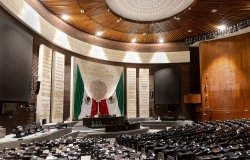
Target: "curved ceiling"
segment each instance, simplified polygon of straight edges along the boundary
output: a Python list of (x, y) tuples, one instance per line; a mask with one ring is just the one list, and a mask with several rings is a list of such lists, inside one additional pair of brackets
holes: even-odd
[[(150, 43), (158, 43), (184, 41), (187, 38), (216, 31), (219, 25), (231, 25), (247, 18), (250, 16), (250, 0), (197, 0), (189, 7), (183, 11), (171, 17), (157, 21), (141, 21), (131, 20), (121, 16), (111, 10), (107, 5), (105, 0), (39, 0), (47, 9), (65, 21), (72, 26), (86, 33), (98, 36), (105, 39), (123, 42)], [(117, 1), (119, 0), (112, 0)]]
[(153, 21), (160, 20), (171, 17), (172, 16), (184, 10), (190, 6), (194, 1), (195, 0), (106, 0), (106, 2), (108, 6), (112, 11), (121, 16), (127, 19), (138, 21)]

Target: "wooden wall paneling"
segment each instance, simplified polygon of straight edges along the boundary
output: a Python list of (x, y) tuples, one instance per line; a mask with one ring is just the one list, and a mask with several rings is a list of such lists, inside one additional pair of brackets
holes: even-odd
[(63, 116), (63, 120), (68, 120), (68, 119), (70, 116), (70, 87), (71, 81), (70, 83), (71, 73), (71, 57), (67, 55), (65, 57), (65, 65), (64, 82), (64, 99)]
[[(238, 81), (240, 81), (239, 85), (238, 83), (239, 91), (234, 92), (234, 94), (240, 94), (240, 97), (243, 97), (239, 99), (241, 104), (242, 104), (242, 108), (247, 116), (248, 119), (250, 116), (250, 105), (249, 107), (250, 101), (250, 77), (249, 79), (250, 71), (250, 64), (248, 60), (250, 59), (250, 34), (245, 34), (239, 37), (235, 37), (236, 39), (235, 48), (236, 46), (236, 53), (240, 54), (239, 55), (239, 64), (241, 64), (240, 69), (241, 67), (241, 75), (243, 75), (239, 77), (242, 78)], [(245, 88), (244, 89), (244, 90), (241, 89)]]
[[(200, 44), (201, 78), (201, 88), (202, 96), (203, 108), (207, 108), (209, 107), (212, 111), (212, 120), (223, 119), (221, 120), (230, 119), (235, 119), (249, 117), (250, 115), (248, 107), (250, 104), (249, 98), (250, 96), (249, 87), (250, 89), (250, 82), (249, 84), (250, 74), (249, 69), (250, 67), (248, 63), (250, 50), (249, 44), (250, 40), (250, 33), (249, 33), (238, 36), (209, 42), (204, 42)], [(205, 87), (207, 84), (207, 93), (205, 93)], [(206, 94), (208, 95), (206, 100)]]

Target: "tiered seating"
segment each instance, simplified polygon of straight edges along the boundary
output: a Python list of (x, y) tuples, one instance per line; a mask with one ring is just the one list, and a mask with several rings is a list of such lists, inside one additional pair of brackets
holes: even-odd
[(116, 138), (117, 143), (134, 149), (145, 154), (147, 158), (158, 159), (175, 159), (182, 160), (186, 159), (190, 160), (195, 159), (242, 159), (250, 158), (250, 121), (244, 120), (239, 120), (237, 121), (232, 121), (203, 122), (196, 123), (192, 125), (181, 126), (177, 126), (170, 129), (166, 131), (166, 130), (155, 133), (150, 133), (138, 135), (123, 135)]
[(81, 156), (85, 155), (89, 155), (94, 152), (93, 151), (93, 147), (98, 144), (108, 143), (109, 145), (109, 142), (104, 139), (100, 138), (96, 138), (94, 139), (90, 138), (86, 139), (61, 138), (59, 139), (51, 140), (32, 143), (26, 144), (22, 143), (19, 148), (5, 148), (1, 155), (0, 156), (0, 160), (1, 158), (6, 159), (26, 159), (37, 158), (41, 158), (45, 159), (50, 157), (52, 159), (65, 159), (63, 158), (75, 160), (80, 159)]
[(176, 160), (221, 160), (219, 159), (228, 160), (237, 159), (241, 160), (250, 159), (250, 121), (246, 120), (239, 120), (235, 121), (227, 121), (205, 122), (194, 123), (193, 125), (177, 126), (173, 127), (168, 130), (158, 131), (160, 132), (134, 135), (124, 135), (116, 137), (116, 143), (112, 144), (104, 138), (85, 138), (81, 139), (67, 138), (62, 138), (54, 140), (30, 143), (31, 144), (21, 144), (19, 149), (15, 148), (5, 148), (3, 152), (0, 155), (0, 159), (29, 159), (37, 157), (37, 158), (60, 159), (80, 159), (81, 156), (90, 155), (92, 159), (98, 160), (107, 159), (140, 159), (151, 160), (155, 159)]
[(143, 156), (130, 149), (126, 148), (122, 146), (115, 144), (110, 144), (110, 142), (105, 139), (101, 138), (85, 138), (81, 139), (69, 138), (60, 138), (60, 139), (38, 142), (27, 144), (22, 143), (19, 148), (5, 148), (3, 152), (0, 152), (0, 159), (6, 159), (17, 160), (24, 159), (22, 160), (39, 159), (51, 159), (55, 160), (59, 159), (64, 160), (78, 160), (83, 156), (90, 155), (92, 159), (100, 160), (107, 159), (134, 159)]

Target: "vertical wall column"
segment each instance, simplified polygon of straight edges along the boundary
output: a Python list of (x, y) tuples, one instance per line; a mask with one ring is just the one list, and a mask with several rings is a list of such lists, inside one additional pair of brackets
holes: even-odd
[(62, 54), (58, 52), (54, 52), (53, 57), (53, 61), (52, 80), (52, 88), (51, 107), (51, 121), (54, 123), (63, 121), (63, 111), (64, 93), (64, 72), (65, 56)]
[(69, 121), (73, 120), (74, 106), (74, 82), (75, 66), (75, 57), (72, 56), (71, 59), (71, 67), (70, 82), (70, 116), (68, 120), (71, 120)]
[(141, 69), (140, 67), (139, 72), (139, 112), (140, 117), (149, 117), (149, 69)]
[(39, 49), (39, 53), (38, 72), (38, 79), (41, 83), (39, 94), (37, 96), (37, 114), (36, 121), (42, 123), (42, 120), (46, 118), (47, 124), (50, 120), (50, 106), (51, 86), (51, 76), (52, 56), (52, 49), (49, 48), (43, 45), (40, 45)]
[(136, 116), (136, 98), (137, 100), (136, 95), (136, 68), (127, 68), (127, 94), (126, 92), (127, 96), (127, 117), (130, 118), (135, 118)]

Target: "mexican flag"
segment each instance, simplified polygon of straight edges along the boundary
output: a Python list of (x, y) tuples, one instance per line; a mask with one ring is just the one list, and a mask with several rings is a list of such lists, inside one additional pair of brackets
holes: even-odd
[[(123, 116), (123, 76), (122, 72), (117, 72), (120, 73), (115, 75), (120, 77), (114, 79), (117, 81), (111, 81), (115, 83), (115, 88), (113, 84), (110, 88), (107, 84), (108, 89), (107, 90), (113, 92), (105, 95), (112, 95), (102, 99), (96, 100), (94, 96), (95, 94), (92, 93), (91, 86), (93, 89), (93, 84), (99, 85), (97, 84), (99, 83), (92, 83), (98, 80), (98, 73), (93, 76), (97, 79), (90, 80), (86, 78), (91, 78), (91, 72), (86, 72), (80, 71), (81, 69), (77, 63), (74, 78), (74, 107), (73, 118), (76, 119), (81, 119), (85, 117), (93, 117), (96, 115), (110, 115)], [(100, 89), (104, 89), (102, 87), (98, 86)], [(84, 78), (86, 82), (85, 84), (84, 82)], [(79, 65), (82, 67), (84, 66)], [(93, 63), (95, 62), (90, 62)]]

